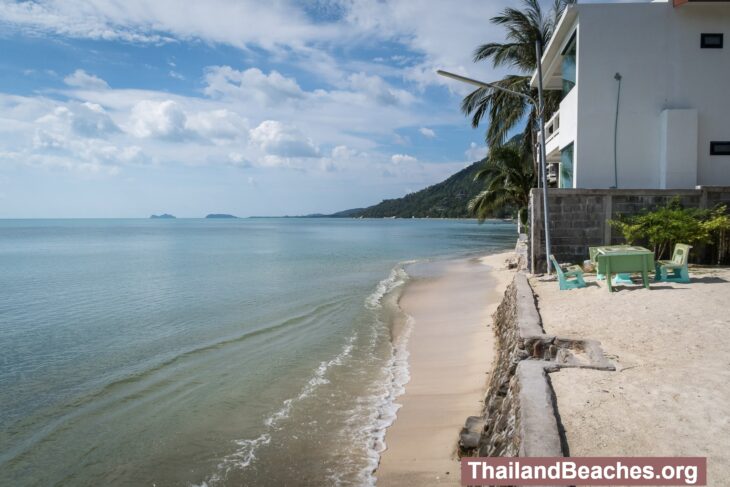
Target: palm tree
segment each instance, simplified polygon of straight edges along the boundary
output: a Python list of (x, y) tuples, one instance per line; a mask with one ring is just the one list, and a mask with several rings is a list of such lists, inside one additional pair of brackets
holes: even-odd
[(520, 140), (513, 140), (506, 144), (491, 148), (483, 168), (476, 173), (474, 180), (483, 182), (486, 188), (469, 201), (468, 208), (482, 222), (491, 215), (494, 210), (507, 205), (517, 207), (519, 220), (523, 225), (526, 221), (527, 209), (529, 202), (530, 191), (535, 180), (535, 173), (530, 153), (526, 151)]
[[(555, 27), (566, 6), (576, 0), (555, 0), (550, 13), (546, 16), (542, 9), (538, 0), (523, 0), (524, 10), (507, 8), (499, 15), (491, 19), (492, 23), (506, 27), (507, 33), (507, 43), (490, 43), (479, 46), (473, 53), (474, 62), (490, 59), (494, 67), (514, 67), (520, 73), (508, 75), (493, 84), (512, 90), (528, 94), (537, 100), (537, 91), (530, 88), (530, 78), (537, 66), (535, 43), (538, 39), (544, 47), (551, 38)], [(523, 98), (498, 90), (487, 88), (478, 88), (463, 99), (461, 109), (467, 115), (471, 115), (473, 128), (478, 127), (484, 116), (488, 114), (489, 125), (485, 137), (488, 147), (493, 147), (503, 144), (509, 132), (527, 115), (528, 119), (522, 140), (529, 152), (534, 147), (537, 117), (536, 109)], [(560, 93), (548, 91), (545, 95), (545, 112), (546, 119), (557, 109), (560, 101)]]

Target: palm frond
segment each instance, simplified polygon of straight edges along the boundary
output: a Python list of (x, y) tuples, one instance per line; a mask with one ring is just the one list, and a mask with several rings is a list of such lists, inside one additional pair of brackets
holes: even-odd
[(498, 209), (504, 206), (512, 207), (521, 210), (529, 204), (529, 194), (536, 181), (535, 173), (530, 152), (523, 150), (523, 145), (519, 141), (499, 146), (491, 147), (483, 166), (475, 175), (475, 180), (484, 183), (483, 190), (468, 202), (467, 209), (481, 221), (487, 218)]

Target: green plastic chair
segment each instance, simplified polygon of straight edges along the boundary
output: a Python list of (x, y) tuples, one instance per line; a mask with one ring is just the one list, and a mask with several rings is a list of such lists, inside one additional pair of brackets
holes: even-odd
[(655, 264), (655, 280), (661, 282), (671, 282), (686, 283), (690, 282), (688, 270), (688, 256), (692, 246), (678, 243), (675, 246), (672, 258), (671, 260), (658, 260)]
[(563, 270), (556, 260), (553, 254), (549, 256), (553, 267), (558, 277), (560, 290), (566, 290), (586, 287), (586, 284), (583, 278), (583, 272), (580, 266), (576, 265), (569, 266), (567, 269)]
[(591, 261), (596, 269), (596, 280), (605, 280), (605, 275), (602, 274), (597, 271), (597, 265), (598, 247), (589, 247), (589, 257)]

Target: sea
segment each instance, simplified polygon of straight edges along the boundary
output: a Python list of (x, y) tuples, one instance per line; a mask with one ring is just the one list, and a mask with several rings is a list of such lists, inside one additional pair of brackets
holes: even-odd
[[(0, 486), (166, 486), (373, 485), (386, 430), (397, 414), (398, 398), (408, 380), (407, 337), (414, 323), (396, 306), (411, 264), (493, 253), (515, 246), (516, 225), (500, 221), (406, 219), (253, 218), (249, 219), (147, 219), (0, 220)], [(393, 324), (399, 323), (402, 331), (394, 336)]]

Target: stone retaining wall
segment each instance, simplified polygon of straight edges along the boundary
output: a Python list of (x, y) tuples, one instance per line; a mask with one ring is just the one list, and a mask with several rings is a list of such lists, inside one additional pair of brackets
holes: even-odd
[[(588, 258), (588, 247), (624, 243), (623, 238), (608, 224), (608, 220), (616, 219), (619, 214), (630, 215), (665, 204), (673, 198), (678, 196), (685, 207), (712, 208), (719, 204), (725, 204), (730, 207), (730, 187), (703, 187), (695, 190), (635, 190), (613, 189), (548, 189), (548, 199), (550, 214), (551, 250), (559, 262), (581, 263)], [(542, 190), (534, 188), (531, 193), (530, 216), (530, 251), (529, 268), (535, 273), (545, 272), (546, 268)], [(693, 263), (709, 263), (712, 254), (711, 249), (697, 248), (689, 255)]]
[(554, 406), (554, 394), (547, 373), (563, 367), (586, 367), (614, 371), (614, 366), (605, 359), (598, 343), (590, 340), (567, 340), (544, 334), (532, 291), (524, 272), (518, 272), (507, 289), (500, 305), (494, 315), (494, 332), (496, 337), (497, 355), (487, 392), (481, 417), (469, 417), (461, 433), (459, 445), (460, 456), (562, 456), (567, 453), (564, 441), (559, 432), (558, 416)]

